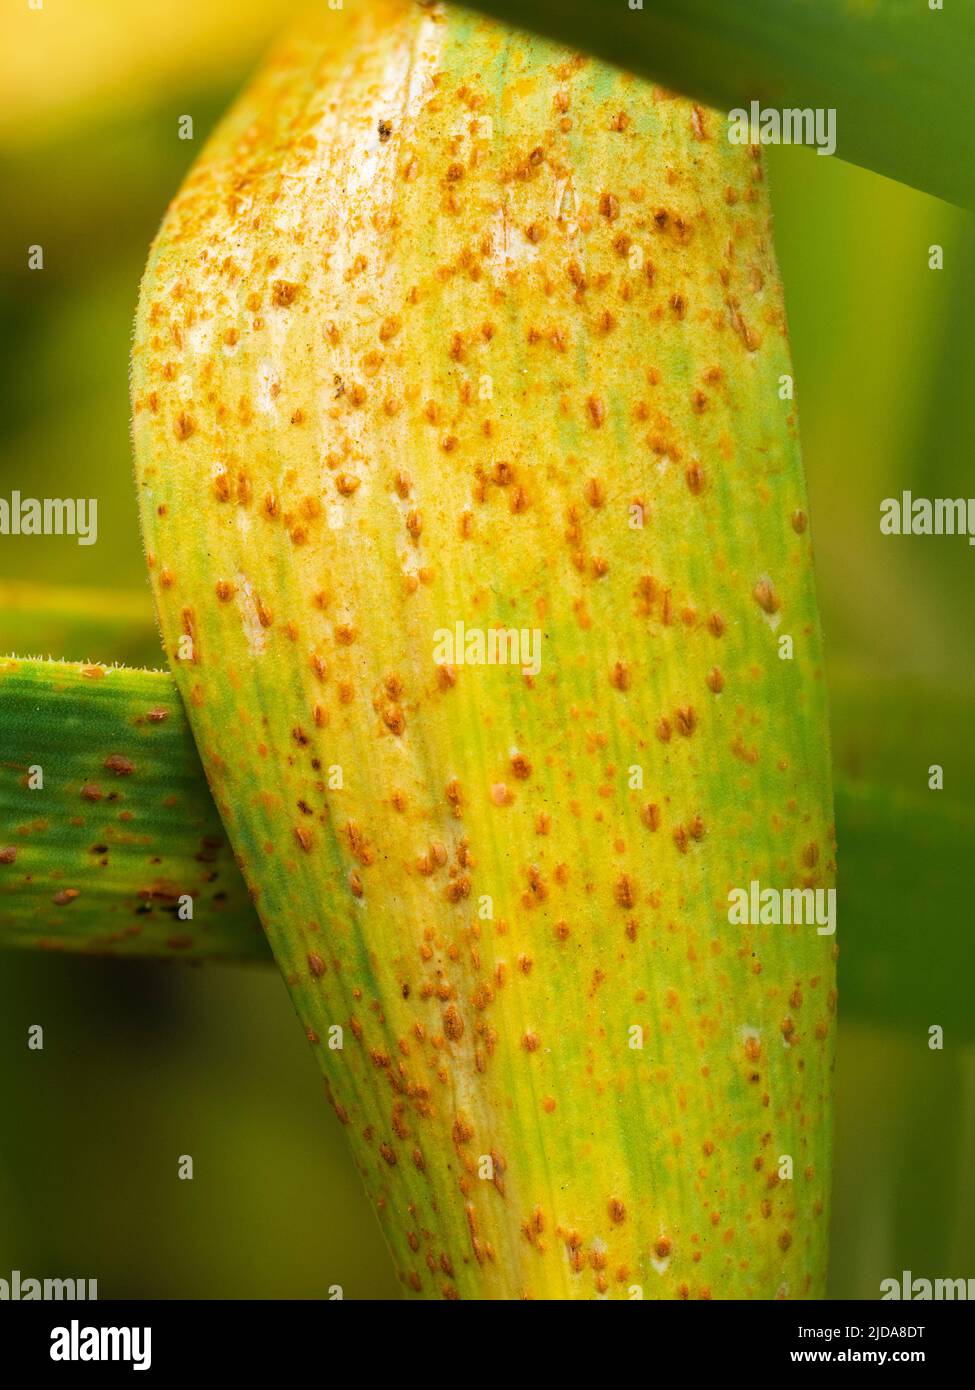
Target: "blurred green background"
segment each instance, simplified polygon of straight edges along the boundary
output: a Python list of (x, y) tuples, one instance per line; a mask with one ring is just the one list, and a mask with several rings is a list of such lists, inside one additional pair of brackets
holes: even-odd
[[(768, 152), (778, 248), (789, 312), (830, 670), (848, 691), (834, 730), (838, 754), (856, 775), (862, 727), (878, 730), (894, 791), (860, 804), (854, 883), (844, 899), (844, 845), (840, 843), (841, 1010), (831, 1292), (841, 1298), (877, 1298), (881, 1279), (908, 1269), (931, 1278), (975, 1276), (975, 1009), (958, 954), (973, 925), (961, 848), (972, 849), (971, 727), (975, 713), (975, 556), (962, 538), (881, 537), (878, 506), (885, 495), (968, 496), (975, 443), (975, 237), (971, 218), (941, 202), (806, 149)], [(392, 1269), (282, 984), (269, 969), (188, 967), (8, 954), (0, 959), (0, 1273), (97, 1277), (101, 1297), (323, 1297), (338, 1283), (348, 1297), (396, 1297)], [(293, 5), (290, 0), (65, 0), (33, 13), (24, 2), (0, 22), (0, 194), (4, 234), (0, 248), (0, 495), (99, 496), (99, 544), (85, 548), (59, 538), (0, 538), (0, 586), (7, 580), (125, 590), (130, 612), (150, 611), (129, 462), (127, 359), (138, 281), (157, 222), (206, 136)], [(94, 635), (66, 636), (64, 648), (38, 653), (77, 659), (137, 659), (141, 637), (108, 651)], [(931, 851), (904, 863), (895, 827), (931, 815)], [(0, 587), (0, 645), (23, 601)], [(943, 1052), (927, 1049), (927, 1026), (949, 1019)], [(937, 761), (947, 769), (944, 793), (927, 792), (927, 767)], [(27, 271), (27, 246), (44, 245), (44, 272)], [(193, 1154), (195, 1181), (177, 1181), (178, 1155)], [(26, 1050), (26, 1029), (45, 1026), (44, 1052)], [(930, 245), (944, 246), (944, 270), (928, 269)], [(180, 116), (193, 116), (194, 141), (178, 139)], [(844, 1008), (844, 970), (861, 981)], [(950, 822), (952, 855), (936, 853)]]

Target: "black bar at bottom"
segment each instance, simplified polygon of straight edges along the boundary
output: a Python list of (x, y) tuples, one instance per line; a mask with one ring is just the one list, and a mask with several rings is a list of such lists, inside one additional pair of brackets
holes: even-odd
[[(511, 1370), (524, 1367), (534, 1348), (550, 1376), (561, 1356), (588, 1351), (620, 1370), (620, 1356), (632, 1352), (634, 1374), (666, 1365), (696, 1371), (746, 1372), (758, 1368), (784, 1374), (802, 1367), (870, 1366), (896, 1370), (948, 1370), (966, 1363), (973, 1320), (966, 1302), (676, 1303), (655, 1303), (585, 1313), (564, 1304), (526, 1305), (506, 1311), (485, 1306), (437, 1308), (414, 1302), (180, 1302), (107, 1300), (96, 1302), (0, 1302), (0, 1332), (4, 1363), (19, 1366), (22, 1378), (38, 1370), (66, 1381), (83, 1372), (147, 1375), (172, 1384), (187, 1371), (275, 1375), (274, 1383), (311, 1384), (311, 1377), (346, 1376), (355, 1364), (374, 1375), (387, 1357), (391, 1369), (435, 1367), (452, 1379), (467, 1365), (505, 1369), (504, 1347), (513, 1333)], [(465, 1336), (466, 1351), (449, 1349), (451, 1333)]]

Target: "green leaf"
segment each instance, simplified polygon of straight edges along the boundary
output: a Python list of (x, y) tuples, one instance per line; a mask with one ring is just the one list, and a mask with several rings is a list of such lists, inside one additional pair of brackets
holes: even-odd
[(975, 47), (975, 6), (948, 0), (942, 10), (931, 10), (925, 0), (643, 0), (643, 9), (631, 9), (625, 0), (537, 0), (528, 8), (519, 0), (472, 0), (473, 7), (517, 25), (530, 27), (724, 110), (741, 107), (756, 98), (765, 107), (835, 109), (838, 156), (968, 208), (975, 204), (975, 165), (970, 156), (974, 125), (970, 65)]
[[(175, 686), (167, 673), (6, 659), (0, 665), (0, 936), (4, 945), (134, 956), (163, 956), (193, 959), (270, 959), (266, 943), (206, 785)], [(181, 919), (190, 903), (193, 919)]]
[[(957, 1039), (975, 1037), (970, 981), (975, 973), (975, 939), (971, 931), (966, 866), (975, 842), (975, 817), (969, 793), (975, 771), (975, 752), (971, 741), (972, 703), (970, 695), (926, 688), (916, 682), (838, 672), (831, 675), (838, 854), (838, 898), (841, 1008), (847, 1016), (903, 1027), (942, 1026)], [(929, 788), (929, 768), (942, 763), (946, 782), (942, 791)]]

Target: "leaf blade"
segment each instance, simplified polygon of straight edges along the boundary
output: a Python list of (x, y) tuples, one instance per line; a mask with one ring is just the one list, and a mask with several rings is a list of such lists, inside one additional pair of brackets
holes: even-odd
[[(43, 661), (0, 660), (0, 935), (5, 946), (143, 957), (254, 960), (268, 959), (267, 947), (208, 790), (175, 686), (168, 674)], [(192, 919), (182, 920), (187, 907), (181, 898), (192, 900)]]

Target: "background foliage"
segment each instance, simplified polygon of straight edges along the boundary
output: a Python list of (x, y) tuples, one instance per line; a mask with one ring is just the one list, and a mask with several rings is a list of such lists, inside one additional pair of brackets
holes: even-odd
[[(975, 816), (970, 728), (975, 705), (973, 554), (963, 539), (881, 537), (878, 505), (885, 495), (967, 496), (974, 437), (975, 241), (970, 216), (921, 193), (808, 150), (770, 150), (769, 169), (790, 321), (835, 710), (835, 760), (848, 774), (851, 880), (840, 843), (841, 1010), (832, 1292), (839, 1297), (876, 1298), (881, 1279), (907, 1269), (933, 1278), (975, 1275), (975, 1204), (967, 1178), (975, 1155), (975, 1088), (967, 863)], [(338, 1282), (349, 1297), (396, 1295), (389, 1263), (279, 979), (258, 967), (192, 968), (20, 954), (0, 956), (0, 1272), (98, 1277), (101, 1296), (324, 1296)], [(138, 279), (165, 202), (288, 8), (287, 0), (66, 1), (41, 13), (8, 9), (0, 33), (5, 99), (0, 135), (3, 240), (0, 244), (0, 495), (99, 496), (99, 545), (81, 548), (69, 540), (0, 538), (0, 580), (112, 589), (118, 628), (91, 603), (38, 653), (83, 660), (163, 660), (150, 637), (128, 438), (127, 358)], [(0, 651), (38, 651), (29, 592), (0, 588)], [(40, 21), (57, 36), (42, 62), (29, 26)], [(26, 247), (44, 244), (44, 273), (27, 272)], [(27, 1052), (26, 1028), (45, 1025), (45, 1051)], [(945, 764), (945, 791), (927, 791), (927, 767)], [(177, 1157), (194, 1155), (196, 1180), (177, 1182)], [(928, 1051), (927, 1027), (945, 1025), (945, 1051)], [(181, 115), (194, 116), (195, 141), (176, 138)], [(945, 270), (928, 269), (928, 247), (944, 245)]]

